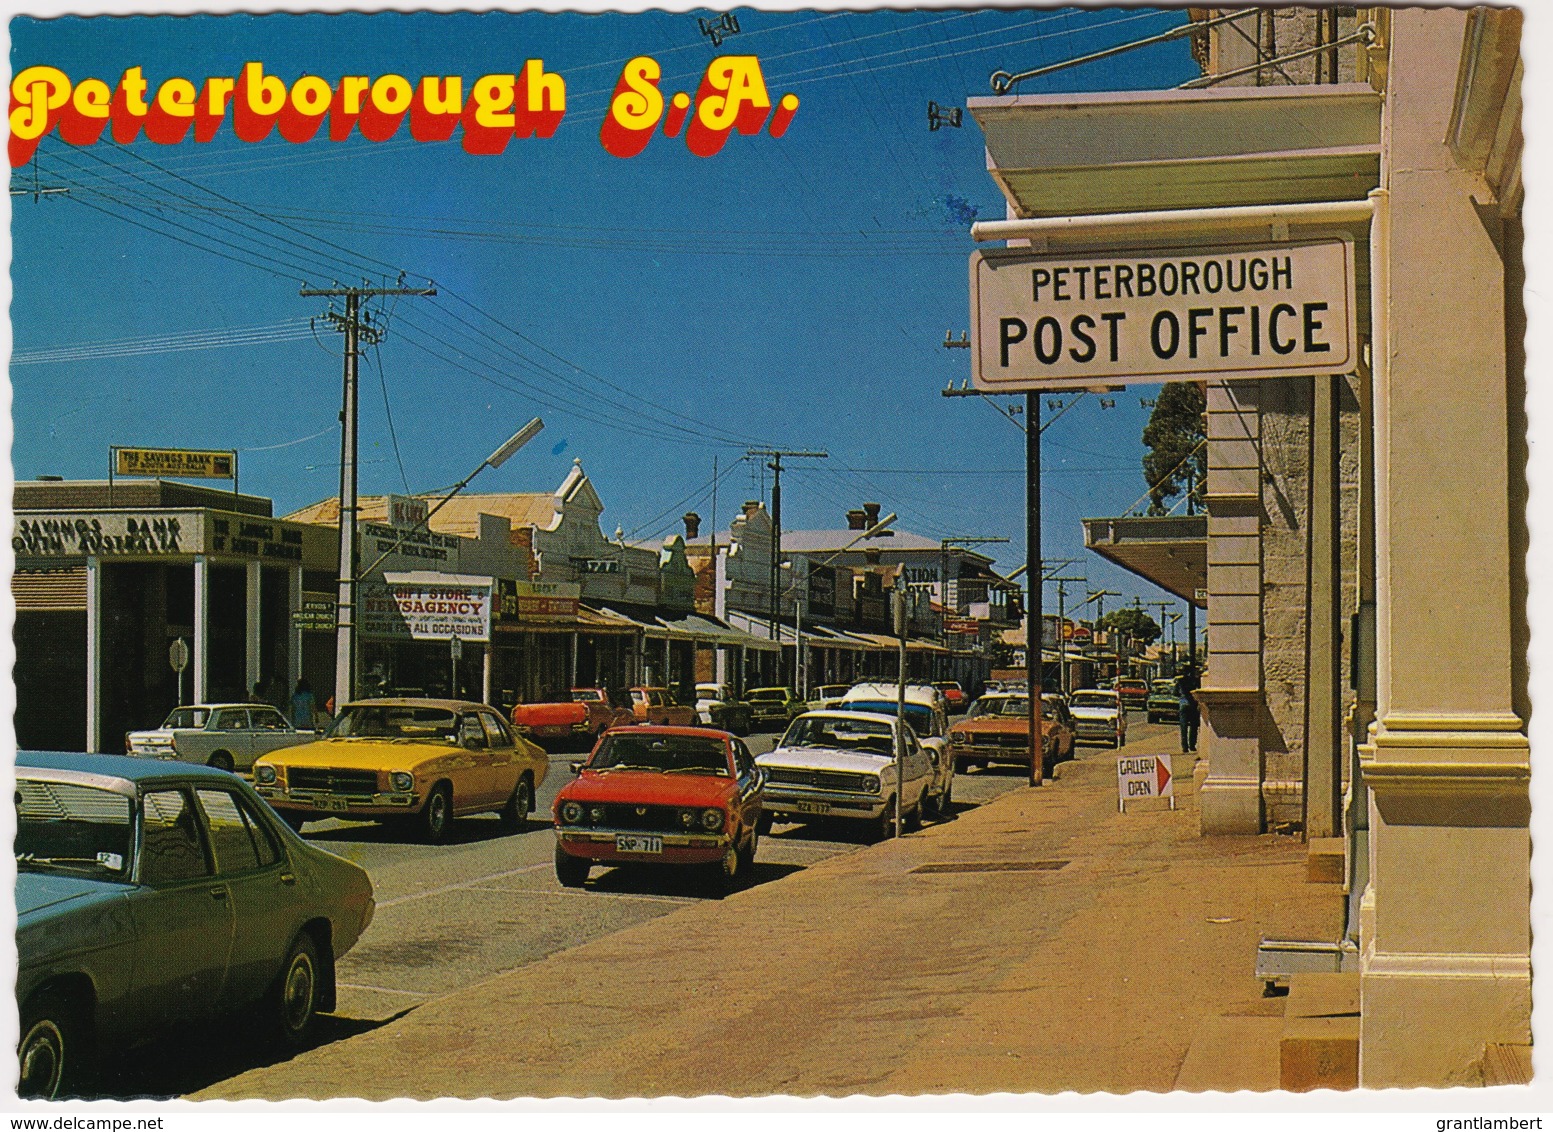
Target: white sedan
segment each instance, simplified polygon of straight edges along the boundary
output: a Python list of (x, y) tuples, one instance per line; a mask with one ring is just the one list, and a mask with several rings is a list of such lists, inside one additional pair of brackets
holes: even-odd
[(318, 734), (313, 730), (299, 731), (275, 707), (264, 704), (217, 704), (185, 706), (173, 709), (160, 728), (127, 733), (125, 748), (128, 755), (203, 764), (232, 772), (249, 772), (255, 760), (273, 751), (314, 741)]
[[(896, 796), (902, 801), (904, 819), (914, 827), (919, 825), (930, 800), (933, 770), (930, 758), (911, 729), (898, 719), (865, 712), (835, 710), (804, 713), (792, 722), (777, 747), (755, 760), (767, 774), (762, 822), (768, 827), (775, 816), (797, 821), (819, 818), (839, 818), (868, 823), (879, 838), (888, 837), (893, 827)], [(901, 749), (904, 772), (897, 781), (896, 751)]]

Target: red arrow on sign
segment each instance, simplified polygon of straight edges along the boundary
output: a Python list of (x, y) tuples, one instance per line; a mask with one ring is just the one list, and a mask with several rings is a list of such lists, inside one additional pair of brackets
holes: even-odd
[(1158, 795), (1163, 796), (1171, 777), (1168, 758), (1159, 756), (1156, 760), (1156, 771), (1158, 782)]

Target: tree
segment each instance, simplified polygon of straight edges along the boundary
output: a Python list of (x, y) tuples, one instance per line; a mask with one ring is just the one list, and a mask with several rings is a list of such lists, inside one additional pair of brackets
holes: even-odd
[(1205, 388), (1201, 382), (1171, 382), (1163, 386), (1142, 436), (1143, 443), (1151, 450), (1141, 460), (1146, 480), (1150, 486), (1148, 515), (1163, 515), (1168, 513), (1170, 503), (1184, 493), (1187, 497), (1187, 514), (1195, 514), (1205, 508), (1203, 496), (1207, 462), (1203, 416), (1205, 409)]
[(1145, 647), (1158, 639), (1163, 634), (1160, 626), (1143, 610), (1133, 607), (1125, 607), (1106, 614), (1096, 622), (1096, 627), (1104, 631), (1121, 633), (1138, 646)]

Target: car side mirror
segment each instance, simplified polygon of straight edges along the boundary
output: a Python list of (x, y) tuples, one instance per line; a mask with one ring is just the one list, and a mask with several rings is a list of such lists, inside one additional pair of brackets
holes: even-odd
[(927, 751), (931, 764), (936, 768), (939, 764), (939, 756), (936, 750), (928, 747)]
[(584, 765), (584, 763), (580, 761), (574, 761), (570, 763), (570, 771), (574, 776), (579, 775)]

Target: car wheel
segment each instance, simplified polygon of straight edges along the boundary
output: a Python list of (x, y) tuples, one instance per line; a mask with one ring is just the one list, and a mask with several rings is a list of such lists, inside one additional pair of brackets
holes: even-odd
[(753, 868), (755, 857), (758, 849), (759, 837), (759, 831), (758, 826), (751, 830), (744, 849), (744, 858), (740, 866), (746, 871)]
[(925, 787), (910, 812), (903, 816), (903, 825), (906, 830), (915, 832), (922, 828), (925, 814), (927, 809), (929, 796)]
[(720, 860), (707, 866), (709, 886), (720, 895), (725, 895), (733, 891), (743, 874), (744, 855), (737, 846), (731, 845)]
[(554, 856), (554, 863), (557, 880), (563, 887), (574, 888), (581, 888), (588, 879), (591, 869), (591, 862), (585, 859), (572, 856), (557, 846)]
[(453, 800), (451, 788), (444, 782), (436, 785), (428, 796), (419, 816), (419, 832), (425, 841), (435, 844), (445, 842), (453, 820)]
[(310, 935), (303, 931), (295, 940), (270, 995), (273, 1031), (282, 1045), (292, 1049), (302, 1048), (310, 1037), (316, 1020), (319, 996), (325, 977), (316, 945)]
[(529, 815), (533, 807), (533, 791), (528, 777), (525, 775), (520, 778), (506, 804), (499, 813), (499, 819), (503, 827), (511, 831), (520, 832), (526, 828)]
[(894, 804), (892, 799), (886, 803), (880, 816), (875, 822), (872, 832), (874, 841), (879, 842), (888, 840), (892, 837), (894, 830)]
[(231, 755), (225, 751), (217, 751), (209, 758), (207, 766), (230, 773), (234, 771), (234, 762)]
[(81, 1094), (85, 1068), (92, 1062), (86, 1049), (88, 1028), (70, 1001), (63, 995), (53, 992), (45, 992), (35, 996), (21, 1013), (20, 1040), (18, 1045), (19, 1067), (18, 1096), (24, 1099), (48, 1099)]

